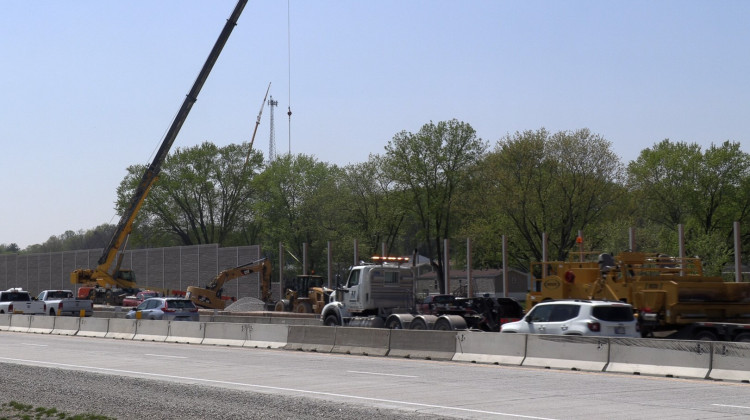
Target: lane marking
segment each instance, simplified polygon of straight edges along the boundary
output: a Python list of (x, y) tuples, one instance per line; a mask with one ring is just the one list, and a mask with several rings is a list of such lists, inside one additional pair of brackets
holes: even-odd
[(146, 356), (160, 357), (167, 358), (183, 359), (187, 359), (189, 357), (181, 356), (168, 355), (156, 354), (143, 354)]
[(418, 376), (408, 375), (393, 374), (381, 373), (374, 372), (354, 371), (347, 371), (347, 373), (362, 374), (371, 375), (386, 376), (395, 377), (414, 378), (418, 378)]
[(49, 346), (44, 344), (26, 343), (20, 343), (23, 345), (30, 346), (43, 347), (47, 347)]
[(750, 409), (750, 406), (742, 406), (734, 405), (716, 404), (710, 404), (713, 406), (723, 407), (734, 408)]
[(294, 392), (302, 394), (343, 398), (358, 400), (384, 403), (432, 409), (438, 409), (480, 414), (494, 415), (536, 420), (558, 420), (551, 418), (473, 409), (455, 407), (386, 399), (316, 391), (254, 384), (237, 382), (206, 379), (191, 377), (161, 374), (109, 368), (104, 368), (70, 364), (23, 359), (0, 357), (0, 360), (21, 363), (28, 363), (34, 365), (45, 365), (76, 369), (88, 371), (95, 371), (130, 374), (200, 382), (205, 383), (238, 386), (268, 390)]

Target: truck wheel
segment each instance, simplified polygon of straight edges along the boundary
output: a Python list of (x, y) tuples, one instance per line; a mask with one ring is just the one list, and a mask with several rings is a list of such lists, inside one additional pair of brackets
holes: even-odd
[(704, 341), (717, 341), (717, 337), (716, 334), (711, 331), (706, 330), (698, 332), (695, 336), (695, 340)]
[(452, 326), (448, 320), (444, 318), (439, 318), (436, 322), (434, 328), (435, 330), (444, 331), (449, 331), (453, 330)]
[(734, 340), (736, 342), (750, 342), (750, 333), (741, 333), (737, 335)]
[(275, 304), (275, 306), (274, 310), (278, 312), (283, 312), (288, 310), (289, 302), (288, 300), (284, 299), (282, 299)]
[(304, 314), (312, 313), (312, 307), (311, 303), (307, 302), (300, 302), (295, 309), (296, 314), (297, 313), (306, 313)]
[(327, 326), (338, 326), (340, 325), (338, 319), (338, 318), (335, 314), (331, 314), (326, 317), (324, 321), (324, 325)]
[(423, 318), (415, 318), (412, 322), (410, 326), (410, 329), (417, 330), (426, 330), (429, 328)]

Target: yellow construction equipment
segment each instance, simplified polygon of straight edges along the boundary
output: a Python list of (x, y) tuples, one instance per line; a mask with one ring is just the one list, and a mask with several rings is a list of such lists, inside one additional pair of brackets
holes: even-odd
[(260, 273), (262, 292), (263, 301), (270, 300), (270, 279), (272, 270), (270, 260), (263, 258), (258, 260), (232, 268), (222, 271), (203, 288), (192, 286), (188, 286), (186, 297), (202, 308), (223, 310), (226, 305), (226, 299), (222, 298), (224, 284), (228, 281), (254, 273)]

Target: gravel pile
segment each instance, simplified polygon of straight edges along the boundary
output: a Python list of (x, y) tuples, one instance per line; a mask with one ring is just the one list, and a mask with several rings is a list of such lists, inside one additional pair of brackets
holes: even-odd
[[(355, 405), (301, 397), (293, 397), (196, 385), (177, 384), (172, 382), (40, 367), (0, 363), (3, 379), (0, 383), (0, 404), (14, 401), (45, 408), (53, 408), (69, 414), (96, 414), (121, 419), (264, 419), (268, 420), (287, 419), (315, 420), (324, 419), (362, 419), (385, 420), (408, 419), (435, 419), (436, 417), (408, 411), (363, 408)], [(0, 412), (0, 419), (8, 414)]]
[(230, 312), (248, 312), (263, 311), (265, 305), (263, 301), (259, 299), (251, 297), (243, 297), (234, 302), (223, 310)]

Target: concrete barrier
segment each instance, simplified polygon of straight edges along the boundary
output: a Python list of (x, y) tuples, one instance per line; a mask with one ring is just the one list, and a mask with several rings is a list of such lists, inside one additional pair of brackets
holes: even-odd
[(70, 335), (68, 336), (76, 335), (79, 329), (80, 325), (80, 318), (76, 317), (54, 317), (55, 319), (54, 328), (51, 333), (57, 335)]
[(342, 327), (316, 326), (307, 326), (289, 325), (287, 343), (284, 348), (288, 350), (297, 350), (327, 353), (331, 352), (335, 343), (335, 338), (336, 330)]
[(136, 321), (136, 331), (133, 340), (164, 342), (168, 336), (169, 330), (169, 321), (161, 320), (148, 320), (142, 319)]
[(365, 328), (343, 327), (335, 327), (335, 334), (334, 345), (331, 352), (335, 353), (382, 356), (387, 355), (389, 348), (391, 330), (383, 328)]
[(711, 343), (706, 341), (671, 340), (661, 339), (638, 339), (614, 338), (610, 341), (610, 361), (606, 369), (607, 372), (612, 372), (655, 375), (673, 377), (707, 378), (711, 367)]
[(50, 334), (54, 328), (55, 317), (48, 316), (44, 315), (33, 315), (30, 322), (29, 333), (46, 334)]
[(0, 314), (0, 331), (6, 331), (10, 328), (10, 324), (11, 316), (10, 314)]
[(539, 335), (531, 334), (527, 336), (526, 356), (522, 364), (524, 366), (534, 366), (547, 368), (598, 371), (603, 371), (608, 361), (609, 339), (605, 337), (596, 337), (553, 335)]
[(248, 324), (234, 323), (205, 323), (205, 335), (202, 344), (226, 346), (242, 346), (246, 340), (248, 335)]
[(390, 331), (390, 348), (387, 356), (392, 357), (396, 357), (415, 358), (433, 360), (452, 360), (456, 352), (456, 343), (457, 331), (451, 331), (408, 330), (399, 330), (395, 329)]
[(456, 352), (452, 360), (459, 361), (481, 363), (489, 363), (515, 365), (521, 365), (524, 359), (526, 352), (526, 334), (494, 333), (463, 331), (457, 332), (456, 348)]
[(199, 322), (170, 321), (169, 326), (169, 332), (165, 341), (168, 342), (195, 344), (201, 344), (204, 338), (205, 332), (205, 323)]
[(243, 346), (245, 347), (268, 348), (283, 348), (287, 343), (289, 326), (283, 325), (254, 324), (250, 324), (248, 331), (249, 335)]
[(79, 328), (77, 335), (80, 336), (93, 337), (97, 337), (104, 338), (108, 332), (109, 324), (109, 319), (105, 318), (95, 318), (89, 317), (87, 318), (81, 318)]
[(11, 314), (10, 325), (7, 331), (18, 332), (28, 332), (30, 326), (31, 316), (33, 315)]
[(131, 340), (135, 337), (137, 321), (135, 320), (129, 319), (109, 318), (109, 324), (107, 333), (104, 338)]
[(750, 382), (750, 343), (738, 342), (712, 342), (712, 367), (708, 378), (722, 380), (733, 380), (745, 382)]

